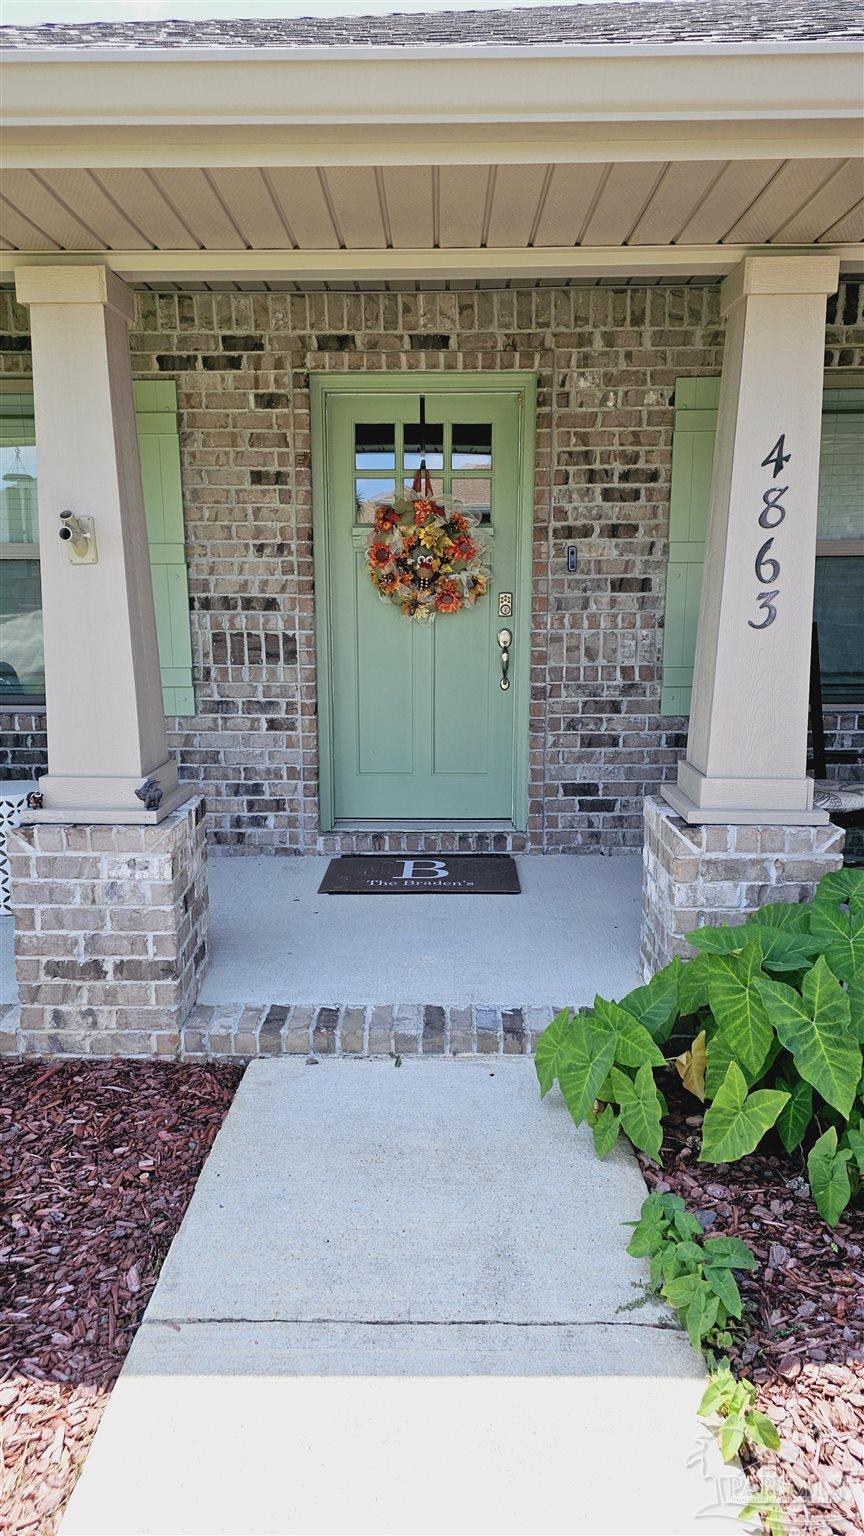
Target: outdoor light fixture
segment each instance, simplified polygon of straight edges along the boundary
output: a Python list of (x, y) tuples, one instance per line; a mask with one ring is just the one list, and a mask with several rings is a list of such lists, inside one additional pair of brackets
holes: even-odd
[(59, 539), (69, 545), (69, 554), (70, 562), (76, 564), (90, 564), (97, 563), (97, 554), (93, 518), (87, 516), (79, 517), (69, 510), (64, 510), (60, 515), (61, 525), (59, 531)]

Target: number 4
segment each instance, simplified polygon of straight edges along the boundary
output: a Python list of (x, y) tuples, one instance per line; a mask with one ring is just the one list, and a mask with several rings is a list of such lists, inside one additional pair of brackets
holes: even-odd
[(774, 478), (782, 473), (784, 465), (791, 459), (791, 454), (784, 454), (785, 440), (785, 433), (782, 433), (761, 464), (761, 468), (773, 465)]

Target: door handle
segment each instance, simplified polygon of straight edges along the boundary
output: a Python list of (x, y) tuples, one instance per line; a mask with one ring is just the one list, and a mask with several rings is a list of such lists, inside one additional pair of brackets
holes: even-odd
[(501, 668), (502, 672), (500, 687), (502, 691), (507, 691), (510, 687), (509, 673), (510, 655), (510, 648), (512, 644), (512, 632), (506, 628), (502, 628), (497, 633), (496, 639), (501, 652)]

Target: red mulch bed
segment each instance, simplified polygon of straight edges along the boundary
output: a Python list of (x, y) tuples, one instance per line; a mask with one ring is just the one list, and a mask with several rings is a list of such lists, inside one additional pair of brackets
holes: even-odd
[(731, 1355), (733, 1368), (759, 1386), (757, 1406), (773, 1418), (781, 1435), (780, 1452), (742, 1458), (755, 1487), (761, 1478), (786, 1492), (786, 1530), (811, 1536), (858, 1536), (862, 1529), (859, 1501), (864, 1489), (864, 1212), (860, 1203), (847, 1211), (833, 1232), (820, 1218), (808, 1194), (806, 1162), (798, 1153), (789, 1158), (778, 1142), (736, 1164), (717, 1166), (697, 1163), (702, 1115), (693, 1115), (694, 1099), (664, 1082), (670, 1109), (662, 1153), (662, 1169), (639, 1157), (649, 1188), (678, 1192), (713, 1234), (736, 1234), (749, 1244), (761, 1264), (755, 1274), (738, 1274), (749, 1334)]
[(0, 1525), (15, 1536), (48, 1536), (55, 1530), (195, 1184), (243, 1072), (237, 1066), (84, 1061), (71, 1063), (13, 1063), (0, 1070), (0, 1176), (3, 1182), (0, 1235)]

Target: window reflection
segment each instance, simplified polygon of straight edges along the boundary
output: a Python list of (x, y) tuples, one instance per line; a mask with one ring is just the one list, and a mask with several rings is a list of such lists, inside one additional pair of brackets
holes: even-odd
[(451, 465), (452, 469), (489, 468), (492, 462), (492, 428), (490, 424), (454, 423), (452, 429), (452, 444)]
[(395, 427), (393, 423), (356, 423), (355, 428), (355, 468), (359, 470), (395, 470)]
[(38, 518), (36, 488), (36, 451), (34, 446), (0, 446), (0, 544), (36, 544), (38, 540)]
[(422, 427), (418, 424), (405, 424), (404, 431), (404, 447), (403, 468), (412, 470), (420, 467), (421, 459), (425, 457), (427, 469), (443, 469), (444, 463), (443, 447), (444, 439), (443, 424), (427, 423)]
[(30, 694), (41, 696), (44, 692), (44, 669), (42, 635), (42, 603), (39, 564), (38, 560), (3, 560), (0, 584), (0, 700), (6, 695)]
[(374, 522), (378, 503), (392, 501), (395, 495), (396, 483), (394, 477), (386, 478), (363, 477), (357, 476), (355, 482), (355, 498), (356, 522), (370, 524)]

